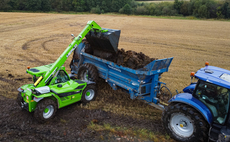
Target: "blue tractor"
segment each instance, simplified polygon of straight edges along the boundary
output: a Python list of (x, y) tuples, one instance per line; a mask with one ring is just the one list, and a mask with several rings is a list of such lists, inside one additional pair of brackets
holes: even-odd
[(164, 127), (169, 135), (175, 139), (179, 141), (187, 141), (191, 142), (204, 141), (217, 141), (223, 142), (230, 141), (230, 115), (229, 111), (230, 89), (230, 71), (218, 67), (210, 66), (206, 62), (206, 67), (202, 68), (195, 73), (191, 73), (191, 78), (197, 79), (197, 82), (193, 82), (183, 90), (185, 92), (176, 95), (169, 100), (169, 105), (164, 109), (162, 119)]

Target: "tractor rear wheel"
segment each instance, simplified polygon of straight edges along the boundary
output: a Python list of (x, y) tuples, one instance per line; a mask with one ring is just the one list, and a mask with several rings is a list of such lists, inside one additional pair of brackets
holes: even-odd
[(89, 84), (91, 85), (87, 85), (87, 86), (83, 91), (82, 95), (82, 99), (81, 99), (83, 103), (87, 103), (91, 101), (95, 100), (97, 93), (96, 87), (95, 84)]
[(165, 109), (162, 116), (163, 125), (166, 131), (170, 136), (176, 140), (184, 142), (190, 142), (207, 141), (208, 139), (208, 129), (209, 127), (207, 123), (204, 119), (202, 115), (197, 111), (191, 107), (185, 104), (179, 103), (175, 104), (171, 104), (167, 107)]
[(47, 99), (49, 98), (42, 100), (39, 102), (38, 103), (36, 108), (34, 112), (34, 116), (38, 121), (42, 123), (53, 118), (57, 110), (57, 106), (55, 102), (51, 99)]
[(88, 81), (96, 82), (98, 80), (98, 76), (99, 77), (97, 68), (93, 65), (88, 63), (84, 63), (86, 64), (81, 65), (78, 72), (78, 79)]

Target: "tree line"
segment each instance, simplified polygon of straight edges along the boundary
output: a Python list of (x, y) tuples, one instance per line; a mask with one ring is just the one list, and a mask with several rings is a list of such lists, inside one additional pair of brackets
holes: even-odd
[(108, 12), (117, 12), (126, 4), (131, 4), (131, 0), (1, 0), (0, 3), (0, 10), (7, 11), (14, 10), (33, 11), (45, 11), (43, 12), (51, 11), (55, 11), (59, 12), (64, 11), (86, 12), (90, 12), (91, 10), (99, 7), (100, 9), (100, 13), (101, 11)]
[(137, 2), (133, 0), (0, 0), (0, 11), (10, 11), (14, 10), (46, 12), (53, 11), (61, 12), (64, 11), (87, 12), (96, 13), (98, 14), (112, 12), (126, 14), (142, 15), (167, 16), (192, 16), (202, 18), (223, 18), (230, 19), (230, 0), (217, 1), (215, 0), (198, 0), (182, 1), (176, 0), (173, 2), (148, 3), (143, 3)]

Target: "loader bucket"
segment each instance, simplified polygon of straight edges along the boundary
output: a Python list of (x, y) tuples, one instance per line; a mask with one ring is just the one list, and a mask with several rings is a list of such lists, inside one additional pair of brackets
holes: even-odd
[(110, 29), (106, 29), (102, 28), (105, 30), (108, 30), (108, 32), (103, 33), (99, 32), (91, 31), (86, 35), (87, 42), (88, 41), (92, 48), (96, 49), (110, 52), (115, 53), (119, 52), (118, 51), (118, 46), (120, 34), (121, 31), (119, 30)]

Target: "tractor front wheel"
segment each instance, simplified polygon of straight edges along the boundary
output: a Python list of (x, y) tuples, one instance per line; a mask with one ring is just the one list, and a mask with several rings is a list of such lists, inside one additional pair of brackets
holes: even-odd
[(41, 100), (40, 103), (39, 101), (36, 108), (34, 112), (34, 116), (38, 121), (43, 123), (44, 122), (53, 118), (57, 110), (57, 106), (55, 102), (51, 99), (43, 99), (45, 100)]
[(87, 86), (83, 91), (82, 95), (82, 99), (81, 99), (83, 103), (87, 103), (91, 101), (95, 100), (97, 93), (96, 87), (95, 84), (89, 84), (91, 85), (87, 85)]
[(207, 141), (208, 139), (208, 125), (207, 123), (198, 111), (185, 104), (179, 103), (175, 104), (171, 104), (167, 107), (165, 109), (162, 117), (163, 125), (166, 131), (170, 136), (176, 140), (184, 142), (192, 142), (197, 141), (195, 142), (202, 141)]

